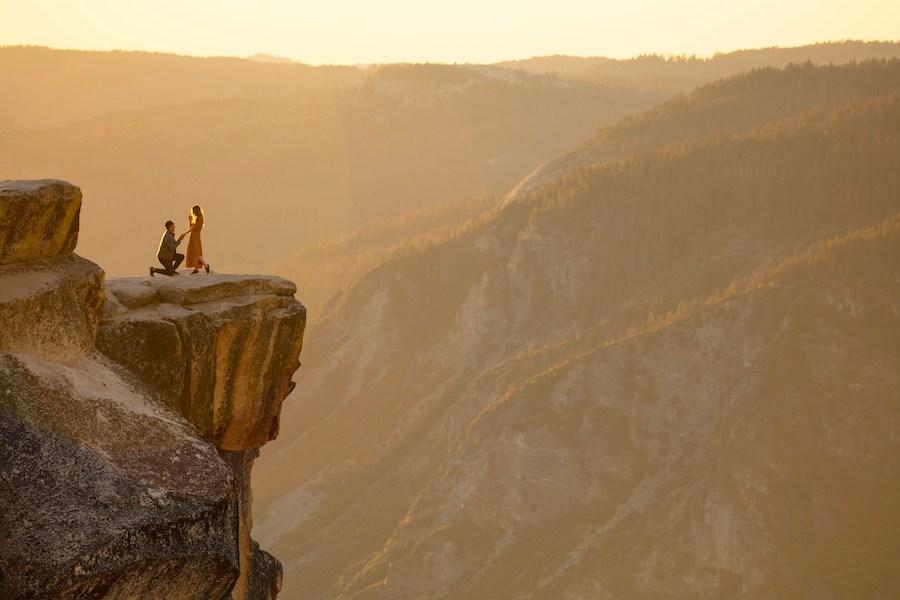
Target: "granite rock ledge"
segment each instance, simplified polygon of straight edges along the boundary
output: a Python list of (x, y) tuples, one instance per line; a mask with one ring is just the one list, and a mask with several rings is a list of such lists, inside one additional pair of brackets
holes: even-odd
[(138, 375), (147, 386), (157, 391), (165, 404), (182, 415), (221, 450), (240, 451), (258, 448), (277, 436), (282, 399), (293, 389), (291, 378), (298, 366), (306, 317), (305, 307), (294, 299), (295, 285), (279, 277), (199, 274), (170, 277), (110, 279), (106, 285), (107, 303), (104, 317), (100, 323), (97, 345), (102, 352)]
[(270, 600), (280, 591), (281, 565), (252, 541), (250, 472), (259, 447), (277, 434), (281, 403), (292, 388), (306, 320), (306, 309), (294, 299), (294, 284), (274, 277), (222, 275), (106, 280), (100, 266), (75, 255), (82, 193), (76, 186), (56, 180), (0, 182), (0, 598), (126, 599), (131, 598)]

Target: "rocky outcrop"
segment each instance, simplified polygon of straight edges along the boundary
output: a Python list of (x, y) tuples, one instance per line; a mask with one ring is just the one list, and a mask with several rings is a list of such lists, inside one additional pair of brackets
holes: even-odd
[(70, 253), (74, 250), (77, 240), (82, 195), (79, 188), (68, 183), (55, 180), (33, 181), (0, 181), (0, 265), (53, 257)]
[(150, 387), (156, 389), (171, 408), (178, 411), (221, 450), (238, 451), (258, 448), (277, 435), (281, 401), (292, 388), (291, 377), (297, 367), (305, 318), (305, 308), (294, 299), (295, 285), (278, 277), (213, 275), (208, 277), (132, 278), (113, 280), (107, 283), (110, 300), (97, 342), (101, 351), (128, 367)]
[(283, 581), (283, 569), (281, 563), (270, 554), (260, 549), (256, 541), (252, 541), (253, 550), (252, 567), (246, 589), (247, 597), (256, 600), (273, 600), (281, 590)]
[(81, 194), (76, 186), (57, 181), (0, 182), (0, 498), (0, 594), (1, 598), (165, 598), (170, 599), (273, 598), (281, 586), (281, 566), (250, 539), (250, 469), (259, 447), (277, 434), (281, 401), (291, 389), (305, 323), (305, 308), (293, 298), (294, 284), (275, 278), (224, 275), (105, 282), (100, 267), (74, 254)]
[(0, 520), (0, 598), (113, 598), (156, 597), (205, 599), (223, 597), (238, 576), (237, 522), (232, 475), (211, 446), (185, 421), (173, 416), (140, 389), (134, 379), (97, 356), (85, 356), (68, 363), (51, 362), (26, 354), (0, 353), (0, 442), (4, 448), (0, 458)]
[(19, 352), (56, 360), (68, 360), (91, 352), (99, 323), (103, 298), (103, 271), (95, 264), (77, 256), (70, 255), (0, 266), (3, 284), (0, 289), (0, 349), (5, 352)]

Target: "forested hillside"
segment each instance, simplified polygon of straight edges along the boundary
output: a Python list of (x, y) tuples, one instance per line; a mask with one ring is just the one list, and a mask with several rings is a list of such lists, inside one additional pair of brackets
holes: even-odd
[(363, 227), (343, 236), (301, 246), (297, 249), (260, 265), (262, 271), (278, 273), (299, 282), (299, 291), (310, 305), (327, 310), (326, 305), (334, 294), (349, 287), (364, 274), (393, 257), (410, 253), (441, 240), (466, 227), (469, 222), (480, 219), (501, 203), (496, 195), (481, 195), (465, 201), (451, 202), (435, 208), (417, 210)]
[[(719, 134), (743, 131), (782, 119), (806, 110), (835, 108), (859, 97), (867, 97), (894, 92), (900, 87), (900, 62), (868, 61), (851, 70), (833, 66), (819, 68), (810, 63), (789, 66), (783, 69), (766, 68), (757, 70), (752, 78), (738, 77), (713, 82), (642, 113), (597, 130), (590, 141), (572, 152), (550, 161), (516, 186), (507, 198), (523, 196), (550, 179), (558, 187), (568, 172), (631, 156), (647, 154), (671, 145), (682, 144)], [(327, 243), (328, 257), (310, 254), (312, 248), (308, 247), (272, 262), (269, 268), (304, 280), (302, 270), (312, 264), (317, 276), (306, 278), (315, 283), (306, 288), (313, 299), (324, 299), (391, 254), (388, 249), (396, 250), (420, 235), (420, 227), (428, 219), (412, 216), (382, 224), (381, 230), (388, 229), (392, 232), (392, 243), (385, 246), (358, 243), (370, 236), (365, 230), (351, 235), (357, 244)], [(441, 212), (443, 227), (451, 226), (447, 219), (456, 218), (455, 226), (460, 227), (475, 216), (470, 211), (454, 209), (473, 204), (465, 202), (452, 204)], [(319, 276), (320, 265), (325, 265), (329, 274), (323, 278)], [(400, 223), (419, 223), (406, 231)], [(430, 237), (442, 235), (440, 231), (431, 231)]]
[[(820, 597), (823, 590), (870, 590), (874, 596), (892, 596), (900, 587), (890, 568), (900, 557), (897, 487), (884, 484), (900, 472), (897, 449), (900, 347), (896, 334), (900, 284), (897, 217), (900, 212), (900, 83), (897, 60), (836, 67), (806, 67), (744, 74), (618, 126), (623, 132), (653, 118), (670, 124), (633, 141), (622, 133), (623, 154), (594, 163), (578, 161), (462, 229), (398, 255), (364, 275), (310, 328), (302, 385), (285, 406), (281, 437), (259, 463), (256, 531), (286, 564), (286, 592), (321, 598), (432, 597)], [(677, 124), (685, 113), (713, 126), (703, 130)], [(287, 462), (295, 466), (288, 476), (267, 466)], [(723, 103), (736, 115), (733, 123), (716, 112)], [(796, 95), (813, 80), (815, 92)], [(741, 106), (758, 106), (747, 119)]]
[(811, 110), (825, 110), (842, 105), (854, 99), (895, 93), (900, 85), (900, 60), (895, 59), (887, 61), (877, 60), (864, 62), (851, 69), (838, 66), (816, 67), (810, 63), (788, 66), (783, 69), (766, 68), (753, 71), (751, 77), (732, 77), (701, 86), (688, 95), (676, 98), (638, 115), (598, 130), (590, 141), (576, 150), (549, 162), (517, 185), (511, 196), (521, 196), (538, 187), (546, 180), (559, 179), (569, 170), (654, 152), (666, 147), (705, 139), (711, 136), (743, 131)]

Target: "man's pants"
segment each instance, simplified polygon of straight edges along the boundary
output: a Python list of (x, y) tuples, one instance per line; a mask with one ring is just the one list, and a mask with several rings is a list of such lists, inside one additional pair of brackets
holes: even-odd
[(158, 257), (159, 262), (163, 265), (164, 269), (153, 268), (153, 273), (164, 274), (170, 276), (174, 275), (176, 271), (184, 259), (184, 254), (175, 254), (174, 259), (168, 261)]

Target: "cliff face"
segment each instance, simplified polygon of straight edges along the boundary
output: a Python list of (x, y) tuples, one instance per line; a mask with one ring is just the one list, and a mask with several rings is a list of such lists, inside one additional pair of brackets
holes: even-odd
[(221, 450), (239, 451), (259, 448), (277, 435), (281, 401), (292, 388), (291, 375), (297, 369), (306, 309), (293, 298), (295, 286), (280, 278), (218, 275), (212, 277), (177, 278), (134, 278), (113, 280), (108, 283), (107, 317), (100, 328), (97, 344), (101, 351), (127, 366), (160, 395), (172, 409), (179, 412)]
[(250, 471), (259, 447), (277, 435), (281, 402), (292, 387), (305, 323), (305, 308), (293, 298), (294, 284), (275, 278), (218, 275), (152, 280), (105, 280), (100, 267), (73, 254), (82, 195), (77, 187), (58, 181), (0, 182), (0, 500), (0, 598), (273, 598), (280, 588), (281, 566), (250, 539)]

